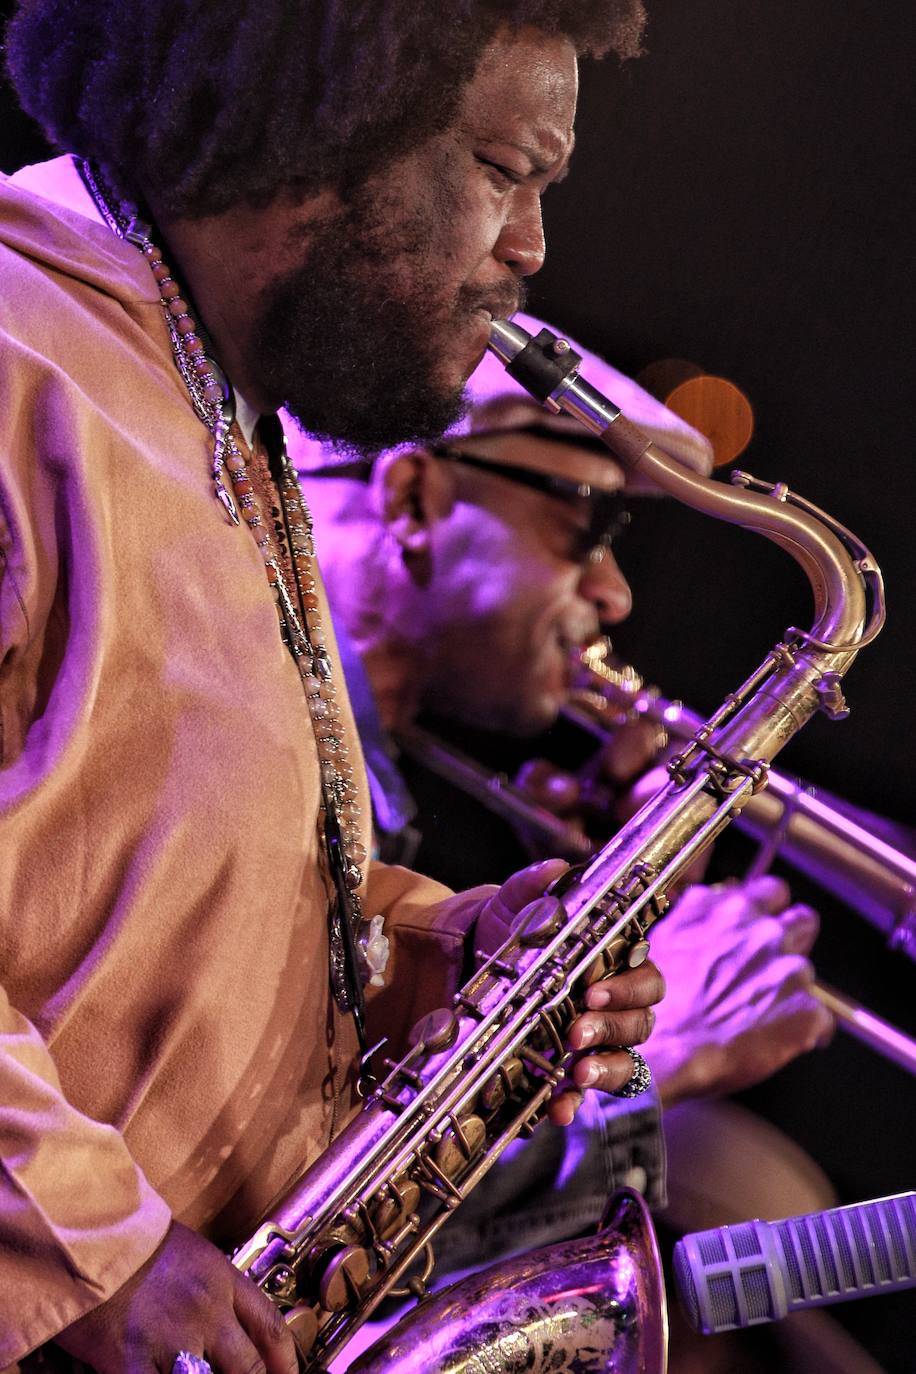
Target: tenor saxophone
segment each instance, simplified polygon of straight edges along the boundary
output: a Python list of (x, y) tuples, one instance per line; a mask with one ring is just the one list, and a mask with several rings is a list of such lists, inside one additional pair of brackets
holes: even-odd
[[(840, 681), (860, 648), (878, 633), (884, 617), (881, 575), (866, 548), (832, 519), (780, 485), (768, 486), (739, 473), (735, 489), (695, 475), (667, 457), (578, 375), (578, 355), (546, 329), (534, 340), (514, 324), (495, 321), (490, 345), (517, 379), (550, 408), (575, 415), (625, 463), (689, 506), (764, 534), (796, 558), (810, 578), (816, 614), (810, 631), (793, 628), (669, 764), (669, 780), (593, 859), (569, 870), (548, 893), (525, 908), (508, 940), (481, 965), (448, 1005), (415, 1025), (410, 1046), (321, 1158), (307, 1170), (233, 1259), (280, 1307), (294, 1335), (304, 1370), (321, 1371), (337, 1356), (388, 1293), (424, 1295), (433, 1267), (432, 1243), (437, 1231), (513, 1140), (538, 1123), (570, 1063), (564, 1039), (590, 980), (639, 964), (648, 954), (647, 934), (666, 908), (668, 890), (685, 868), (766, 783), (769, 761), (817, 710), (837, 720), (847, 714)], [(458, 1300), (436, 1299), (424, 1318), (356, 1366), (362, 1371), (572, 1368), (578, 1347), (602, 1348), (602, 1369), (659, 1371), (664, 1369), (664, 1298), (648, 1226), (623, 1203), (624, 1264), (613, 1226), (590, 1240), (557, 1247), (568, 1281), (552, 1267), (552, 1282), (567, 1306), (553, 1302), (549, 1341), (534, 1314), (552, 1305), (525, 1297), (525, 1276), (543, 1276), (544, 1262), (521, 1262), (519, 1280), (483, 1281)], [(516, 1331), (502, 1306), (502, 1330), (487, 1306), (496, 1289), (519, 1289), (526, 1322)], [(469, 1303), (480, 1303), (488, 1318), (469, 1343)], [(622, 1285), (621, 1274), (635, 1271), (644, 1281)], [(556, 1363), (561, 1348), (570, 1352), (568, 1364)], [(595, 1293), (608, 1299), (599, 1314)]]

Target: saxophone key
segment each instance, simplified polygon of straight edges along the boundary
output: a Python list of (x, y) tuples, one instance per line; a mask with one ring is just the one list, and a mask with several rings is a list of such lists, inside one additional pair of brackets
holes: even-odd
[(313, 1308), (301, 1302), (284, 1314), (284, 1321), (292, 1336), (298, 1352), (303, 1357), (308, 1356), (315, 1342), (318, 1331), (318, 1317)]
[(543, 946), (558, 933), (567, 918), (563, 904), (554, 896), (546, 895), (525, 906), (515, 919), (515, 927), (522, 945), (527, 946)]
[(479, 1116), (471, 1115), (463, 1118), (451, 1117), (451, 1124), (436, 1147), (433, 1158), (439, 1169), (450, 1179), (455, 1179), (462, 1171), (467, 1163), (478, 1154), (486, 1142), (487, 1130), (484, 1122)]
[(439, 1053), (451, 1047), (457, 1037), (459, 1027), (458, 1018), (450, 1008), (439, 1008), (421, 1018), (414, 1026), (410, 1034), (410, 1043), (432, 1053)]
[(633, 969), (638, 967), (645, 962), (649, 955), (650, 949), (648, 940), (643, 939), (638, 941), (631, 947), (627, 956), (627, 964), (629, 968)]
[(334, 1251), (326, 1263), (318, 1285), (319, 1302), (325, 1310), (333, 1312), (342, 1310), (359, 1299), (370, 1272), (370, 1258), (366, 1250), (360, 1246), (350, 1245)]
[(524, 1072), (521, 1060), (513, 1056), (498, 1068), (496, 1075), (484, 1085), (480, 1095), (481, 1106), (487, 1111), (494, 1111), (513, 1095), (519, 1086)]
[(399, 1230), (411, 1214), (415, 1213), (420, 1199), (420, 1189), (418, 1184), (411, 1179), (403, 1178), (392, 1183), (375, 1210), (373, 1217), (373, 1223), (382, 1239), (388, 1240)]

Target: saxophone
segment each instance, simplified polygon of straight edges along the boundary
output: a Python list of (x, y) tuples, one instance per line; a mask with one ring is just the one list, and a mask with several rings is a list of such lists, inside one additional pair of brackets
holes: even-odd
[[(489, 344), (514, 376), (550, 409), (575, 415), (625, 463), (692, 508), (757, 531), (786, 549), (808, 574), (817, 610), (811, 631), (793, 628), (669, 764), (669, 780), (596, 856), (572, 869), (520, 914), (510, 938), (482, 963), (448, 1006), (426, 1016), (413, 1029), (410, 1046), (322, 1157), (308, 1169), (235, 1256), (233, 1261), (281, 1307), (296, 1342), (303, 1370), (323, 1371), (388, 1294), (424, 1297), (433, 1267), (434, 1235), (512, 1141), (539, 1122), (570, 1061), (564, 1039), (589, 982), (645, 960), (650, 927), (664, 912), (671, 883), (766, 783), (769, 761), (816, 711), (843, 718), (842, 674), (884, 623), (881, 576), (869, 553), (850, 533), (782, 485), (767, 486), (744, 474), (733, 474), (734, 489), (688, 472), (655, 446), (578, 375), (579, 356), (547, 329), (534, 339), (510, 322), (496, 321)], [(360, 1372), (586, 1368), (581, 1351), (601, 1349), (601, 1370), (663, 1371), (665, 1364), (664, 1294), (650, 1224), (635, 1194), (621, 1198), (597, 1238), (563, 1244), (493, 1271), (443, 1295), (352, 1367)]]

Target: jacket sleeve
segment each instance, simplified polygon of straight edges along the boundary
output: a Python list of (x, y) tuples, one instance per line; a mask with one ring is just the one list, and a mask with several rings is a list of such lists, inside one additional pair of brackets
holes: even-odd
[[(58, 754), (47, 718), (47, 697), (62, 660), (55, 614), (59, 576), (56, 536), (66, 486), (37, 457), (40, 436), (26, 376), (37, 371), (21, 345), (4, 332), (0, 319), (0, 652), (0, 1367), (13, 1363), (113, 1294), (154, 1252), (170, 1223), (169, 1209), (148, 1183), (117, 1131), (82, 1114), (66, 1099), (52, 1053), (37, 1029), (43, 1002), (41, 968), (25, 968), (22, 953), (36, 917), (22, 875), (56, 862), (53, 833), (37, 820), (34, 802)], [(47, 395), (50, 384), (46, 375), (39, 380)], [(20, 995), (31, 984), (32, 994), (23, 1001)]]
[(74, 1109), (64, 1097), (51, 1056), (35, 1028), (0, 995), (0, 1364), (11, 1363), (47, 1340), (114, 1293), (154, 1252), (168, 1228), (171, 1214), (132, 1159), (122, 1139), (115, 1129), (90, 1120)]

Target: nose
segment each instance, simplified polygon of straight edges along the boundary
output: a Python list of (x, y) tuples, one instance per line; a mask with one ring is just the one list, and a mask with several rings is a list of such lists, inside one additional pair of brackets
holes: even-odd
[(632, 594), (629, 585), (609, 547), (601, 545), (589, 554), (582, 568), (578, 589), (580, 596), (594, 606), (602, 623), (619, 624), (629, 616), (632, 606)]
[(510, 214), (504, 223), (494, 248), (494, 253), (498, 260), (511, 268), (515, 275), (522, 277), (536, 273), (543, 265), (546, 249), (541, 209), (540, 195), (533, 188), (518, 187), (513, 194)]

